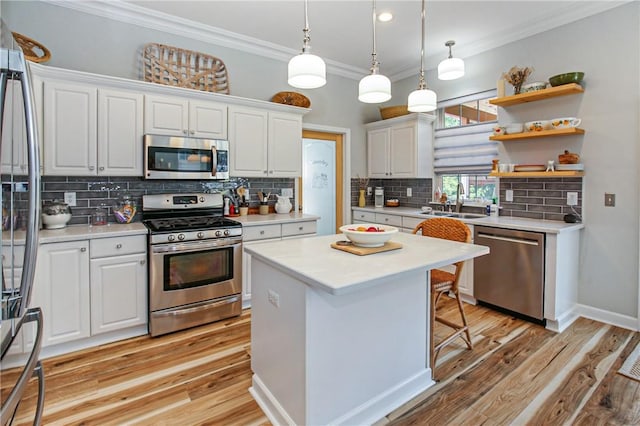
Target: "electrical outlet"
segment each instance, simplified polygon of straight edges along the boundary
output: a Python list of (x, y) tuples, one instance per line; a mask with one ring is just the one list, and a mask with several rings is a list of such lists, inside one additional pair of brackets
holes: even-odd
[(578, 196), (577, 192), (567, 192), (567, 205), (572, 206), (574, 206), (578, 204)]
[(74, 192), (65, 192), (64, 195), (64, 202), (71, 207), (76, 206), (76, 193)]
[(280, 304), (279, 294), (273, 290), (269, 289), (268, 292), (268, 298), (269, 302), (277, 308), (279, 308)]
[(406, 193), (407, 193), (407, 197), (412, 197), (412, 188), (408, 187), (410, 188), (407, 188)]
[(513, 190), (509, 189), (505, 191), (505, 201), (508, 202), (513, 202)]
[(609, 193), (605, 193), (605, 204), (603, 205), (610, 207), (614, 207), (615, 205), (615, 194)]
[(15, 192), (28, 192), (28, 183), (24, 182), (19, 182), (15, 183)]
[(291, 188), (283, 188), (281, 191), (281, 195), (284, 197), (293, 197), (293, 189)]
[(372, 194), (372, 189), (371, 187), (367, 187), (367, 188), (366, 192), (367, 196), (371, 196)]

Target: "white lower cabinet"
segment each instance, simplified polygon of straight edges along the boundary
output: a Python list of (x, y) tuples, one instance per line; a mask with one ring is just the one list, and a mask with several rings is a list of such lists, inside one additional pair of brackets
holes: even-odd
[[(244, 225), (243, 232), (243, 246), (288, 239), (299, 238), (316, 235), (317, 229), (317, 220), (309, 221), (297, 221), (280, 224), (271, 224), (265, 223), (252, 226)], [(243, 271), (242, 282), (242, 302), (243, 308), (249, 307), (251, 300), (251, 283), (252, 279), (251, 274), (251, 256), (243, 248), (243, 263), (242, 267)]]
[(43, 244), (39, 247), (33, 296), (31, 302), (31, 306), (41, 306), (44, 317), (43, 347), (79, 340), (100, 334), (147, 323), (147, 296), (146, 235), (130, 236)]
[(90, 334), (89, 240), (46, 244), (41, 245), (38, 252), (35, 283), (31, 302), (31, 306), (41, 306), (43, 313), (43, 347), (89, 337)]
[(145, 244), (146, 238), (134, 236), (121, 238), (117, 237), (91, 241), (90, 277), (91, 283), (91, 334), (95, 335), (137, 325), (145, 324), (147, 320), (147, 273)]

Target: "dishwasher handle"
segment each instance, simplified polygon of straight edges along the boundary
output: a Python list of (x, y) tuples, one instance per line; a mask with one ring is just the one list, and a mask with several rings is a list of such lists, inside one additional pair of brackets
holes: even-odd
[(478, 238), (483, 238), (502, 241), (515, 243), (520, 244), (525, 244), (534, 246), (538, 246), (541, 244), (536, 240), (507, 237), (500, 236), (483, 233), (479, 232), (476, 236)]

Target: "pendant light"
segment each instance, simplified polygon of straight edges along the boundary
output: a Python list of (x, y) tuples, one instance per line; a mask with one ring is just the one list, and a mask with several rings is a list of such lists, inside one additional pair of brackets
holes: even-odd
[(318, 56), (311, 54), (310, 39), (309, 33), (308, 16), (307, 10), (308, 6), (307, 0), (304, 1), (305, 26), (303, 30), (304, 35), (303, 42), (302, 52), (291, 59), (288, 64), (288, 84), (294, 87), (304, 89), (310, 89), (322, 87), (326, 84), (326, 66), (324, 61)]
[(364, 77), (359, 83), (359, 101), (366, 103), (381, 103), (387, 101), (391, 98), (391, 82), (386, 76), (379, 74), (379, 62), (377, 61), (376, 44), (376, 1), (373, 0), (373, 11), (372, 15), (373, 29), (373, 45), (371, 74)]
[(455, 45), (455, 41), (451, 40), (444, 43), (449, 49), (449, 57), (441, 62), (438, 66), (438, 78), (441, 80), (453, 80), (464, 76), (465, 71), (464, 62), (461, 58), (452, 58), (451, 46)]
[(427, 112), (435, 110), (437, 107), (437, 98), (436, 93), (428, 89), (427, 90), (424, 74), (424, 52), (425, 30), (425, 0), (422, 0), (422, 11), (421, 15), (422, 27), (421, 56), (421, 66), (419, 76), (419, 82), (418, 89), (410, 93), (408, 97), (408, 110), (411, 112)]

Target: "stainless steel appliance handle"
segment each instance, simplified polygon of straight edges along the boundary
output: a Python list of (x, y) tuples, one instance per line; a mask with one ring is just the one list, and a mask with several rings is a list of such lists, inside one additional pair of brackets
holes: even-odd
[[(0, 409), (0, 424), (4, 425), (8, 423), (13, 416), (18, 404), (19, 403), (28, 382), (36, 370), (39, 360), (38, 361), (41, 345), (43, 324), (42, 321), (42, 312), (40, 308), (30, 308), (25, 315), (20, 321), (18, 329), (26, 322), (31, 322), (35, 321), (37, 325), (36, 337), (34, 342), (33, 347), (26, 364), (16, 384), (13, 388)], [(41, 386), (44, 386), (44, 376), (41, 379)], [(41, 402), (39, 395), (38, 404)], [(36, 420), (39, 418), (36, 413)]]
[(538, 241), (528, 239), (524, 239), (505, 237), (493, 235), (482, 233), (478, 233), (477, 236), (479, 238), (485, 238), (489, 239), (502, 241), (515, 243), (522, 244), (526, 244), (536, 246), (540, 245)]
[(164, 317), (184, 315), (203, 311), (222, 306), (238, 302), (240, 297), (234, 296), (223, 300), (212, 303), (206, 302), (194, 307), (185, 309), (173, 310), (165, 312), (154, 312), (153, 315), (157, 317)]
[(20, 291), (22, 298), (19, 315), (23, 314), (29, 305), (32, 287), (34, 280), (38, 243), (38, 234), (40, 199), (40, 184), (41, 180), (39, 167), (40, 161), (38, 136), (35, 113), (35, 107), (29, 66), (25, 63), (25, 70), (22, 76), (22, 89), (25, 114), (28, 156), (28, 181), (29, 185), (28, 214), (25, 242), (25, 249)]
[(152, 253), (182, 252), (199, 251), (210, 248), (222, 248), (241, 244), (241, 240), (235, 239), (223, 239), (219, 240), (215, 240), (208, 242), (202, 241), (198, 241), (179, 243), (160, 244), (151, 246)]
[(212, 176), (216, 176), (217, 170), (217, 147), (213, 146), (214, 147), (211, 147), (212, 160), (211, 161), (211, 168), (212, 166), (211, 172)]
[(2, 102), (0, 105), (0, 124), (4, 122), (4, 109), (6, 94), (6, 89), (8, 78), (8, 71), (2, 70), (0, 73), (0, 102)]

